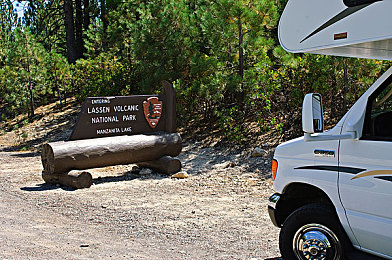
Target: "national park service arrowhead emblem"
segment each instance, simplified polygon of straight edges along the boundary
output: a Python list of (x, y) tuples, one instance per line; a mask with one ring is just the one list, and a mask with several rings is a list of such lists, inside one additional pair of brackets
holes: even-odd
[(146, 102), (145, 100), (143, 103), (143, 108), (145, 117), (151, 128), (155, 128), (157, 126), (162, 114), (163, 101), (159, 101), (158, 97), (149, 97)]

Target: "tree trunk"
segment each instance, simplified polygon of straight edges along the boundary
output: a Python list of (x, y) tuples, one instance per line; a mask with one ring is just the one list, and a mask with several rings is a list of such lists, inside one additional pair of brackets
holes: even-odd
[(77, 53), (75, 49), (75, 30), (74, 26), (73, 7), (72, 0), (64, 0), (64, 8), (65, 20), (64, 20), (66, 35), (66, 36), (67, 58), (69, 63), (75, 63), (75, 62), (77, 58)]
[(100, 167), (149, 161), (156, 160), (166, 155), (176, 156), (181, 152), (182, 146), (182, 139), (178, 133), (173, 134), (149, 135), (120, 136), (62, 142), (44, 144), (42, 148), (41, 159), (45, 173), (52, 174), (63, 173), (74, 169), (81, 170)]
[(30, 107), (29, 111), (30, 109), (29, 116), (31, 122), (35, 114), (34, 98), (32, 82), (31, 83), (31, 78), (30, 78), (31, 76), (29, 75), (29, 86), (28, 86), (30, 98)]
[(343, 106), (341, 114), (344, 115), (347, 111), (347, 102), (346, 97), (348, 89), (349, 80), (348, 79), (348, 68), (346, 60), (344, 58), (343, 62), (344, 70), (344, 85), (342, 89), (342, 97), (343, 95), (342, 108)]
[(27, 64), (28, 82), (28, 86), (27, 86), (29, 93), (29, 99), (30, 103), (29, 106), (29, 110), (28, 114), (29, 116), (29, 120), (32, 121), (35, 114), (35, 108), (34, 103), (35, 103), (34, 99), (33, 88), (31, 77), (31, 68), (30, 70), (31, 65), (30, 58), (29, 47), (27, 44), (27, 36), (26, 39), (26, 44), (25, 46), (27, 54)]
[(83, 0), (83, 26), (85, 31), (87, 31), (89, 29), (90, 19), (90, 7), (89, 0)]
[(31, 59), (27, 58), (27, 63), (28, 81), (29, 99), (30, 99), (29, 114), (28, 112), (30, 121), (32, 121), (33, 118), (35, 114), (34, 98), (32, 82), (31, 77), (30, 64), (30, 60)]
[(101, 0), (101, 18), (103, 26), (102, 41), (102, 48), (104, 52), (107, 48), (107, 35), (108, 19), (106, 7), (106, 0)]
[(76, 13), (75, 26), (75, 31), (76, 31), (75, 35), (75, 39), (77, 56), (76, 58), (78, 59), (83, 57), (84, 48), (83, 33), (83, 17), (82, 4), (82, 0), (75, 0)]
[(241, 83), (240, 88), (238, 95), (237, 100), (240, 105), (240, 107), (241, 107), (243, 111), (245, 107), (244, 104), (245, 98), (244, 79), (244, 53), (243, 44), (244, 34), (242, 21), (242, 17), (240, 15), (238, 18), (238, 48), (239, 60), (238, 75), (239, 75), (241, 79)]
[(137, 166), (141, 168), (149, 168), (157, 172), (165, 174), (172, 174), (176, 173), (180, 171), (182, 166), (180, 160), (176, 158), (173, 158), (169, 156), (164, 156), (157, 160), (145, 162), (137, 163)]
[(91, 173), (84, 171), (73, 171), (75, 170), (62, 174), (51, 174), (44, 172), (42, 173), (42, 177), (46, 183), (53, 184), (60, 184), (66, 186), (72, 187), (77, 189), (84, 188), (89, 188), (92, 184), (93, 182)]
[(239, 42), (238, 41), (239, 55), (239, 66), (238, 73), (242, 80), (244, 77), (244, 60), (243, 43), (244, 35), (242, 25), (242, 21), (240, 16), (238, 19)]

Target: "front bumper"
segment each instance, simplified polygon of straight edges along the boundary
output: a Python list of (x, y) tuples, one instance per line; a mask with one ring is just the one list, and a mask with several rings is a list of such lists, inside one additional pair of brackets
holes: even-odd
[(280, 227), (277, 216), (276, 207), (277, 204), (281, 197), (282, 196), (278, 193), (274, 193), (269, 199), (268, 204), (268, 212), (271, 220), (275, 226)]

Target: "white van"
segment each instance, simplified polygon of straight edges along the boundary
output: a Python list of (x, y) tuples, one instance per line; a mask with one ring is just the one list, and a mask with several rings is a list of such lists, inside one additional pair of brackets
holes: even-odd
[[(332, 130), (324, 132), (322, 97), (318, 94), (307, 94), (304, 99), (302, 111), (302, 120), (304, 136), (279, 145), (276, 149), (273, 162), (273, 175), (275, 194), (270, 197), (268, 209), (271, 219), (276, 226), (281, 227), (279, 242), (281, 253), (285, 260), (298, 259), (350, 259), (357, 251), (392, 260), (392, 67), (368, 89)], [(303, 52), (392, 60), (392, 0), (289, 0), (279, 24), (279, 37), (282, 47), (291, 52)]]

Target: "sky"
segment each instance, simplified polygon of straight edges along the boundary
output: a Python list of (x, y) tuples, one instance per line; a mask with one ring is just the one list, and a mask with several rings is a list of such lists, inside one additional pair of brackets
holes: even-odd
[(26, 6), (27, 8), (27, 1), (20, 1), (20, 3), (19, 3), (16, 1), (13, 2), (14, 8), (15, 8), (17, 12), (19, 17), (22, 18), (23, 16), (23, 10), (25, 7)]

